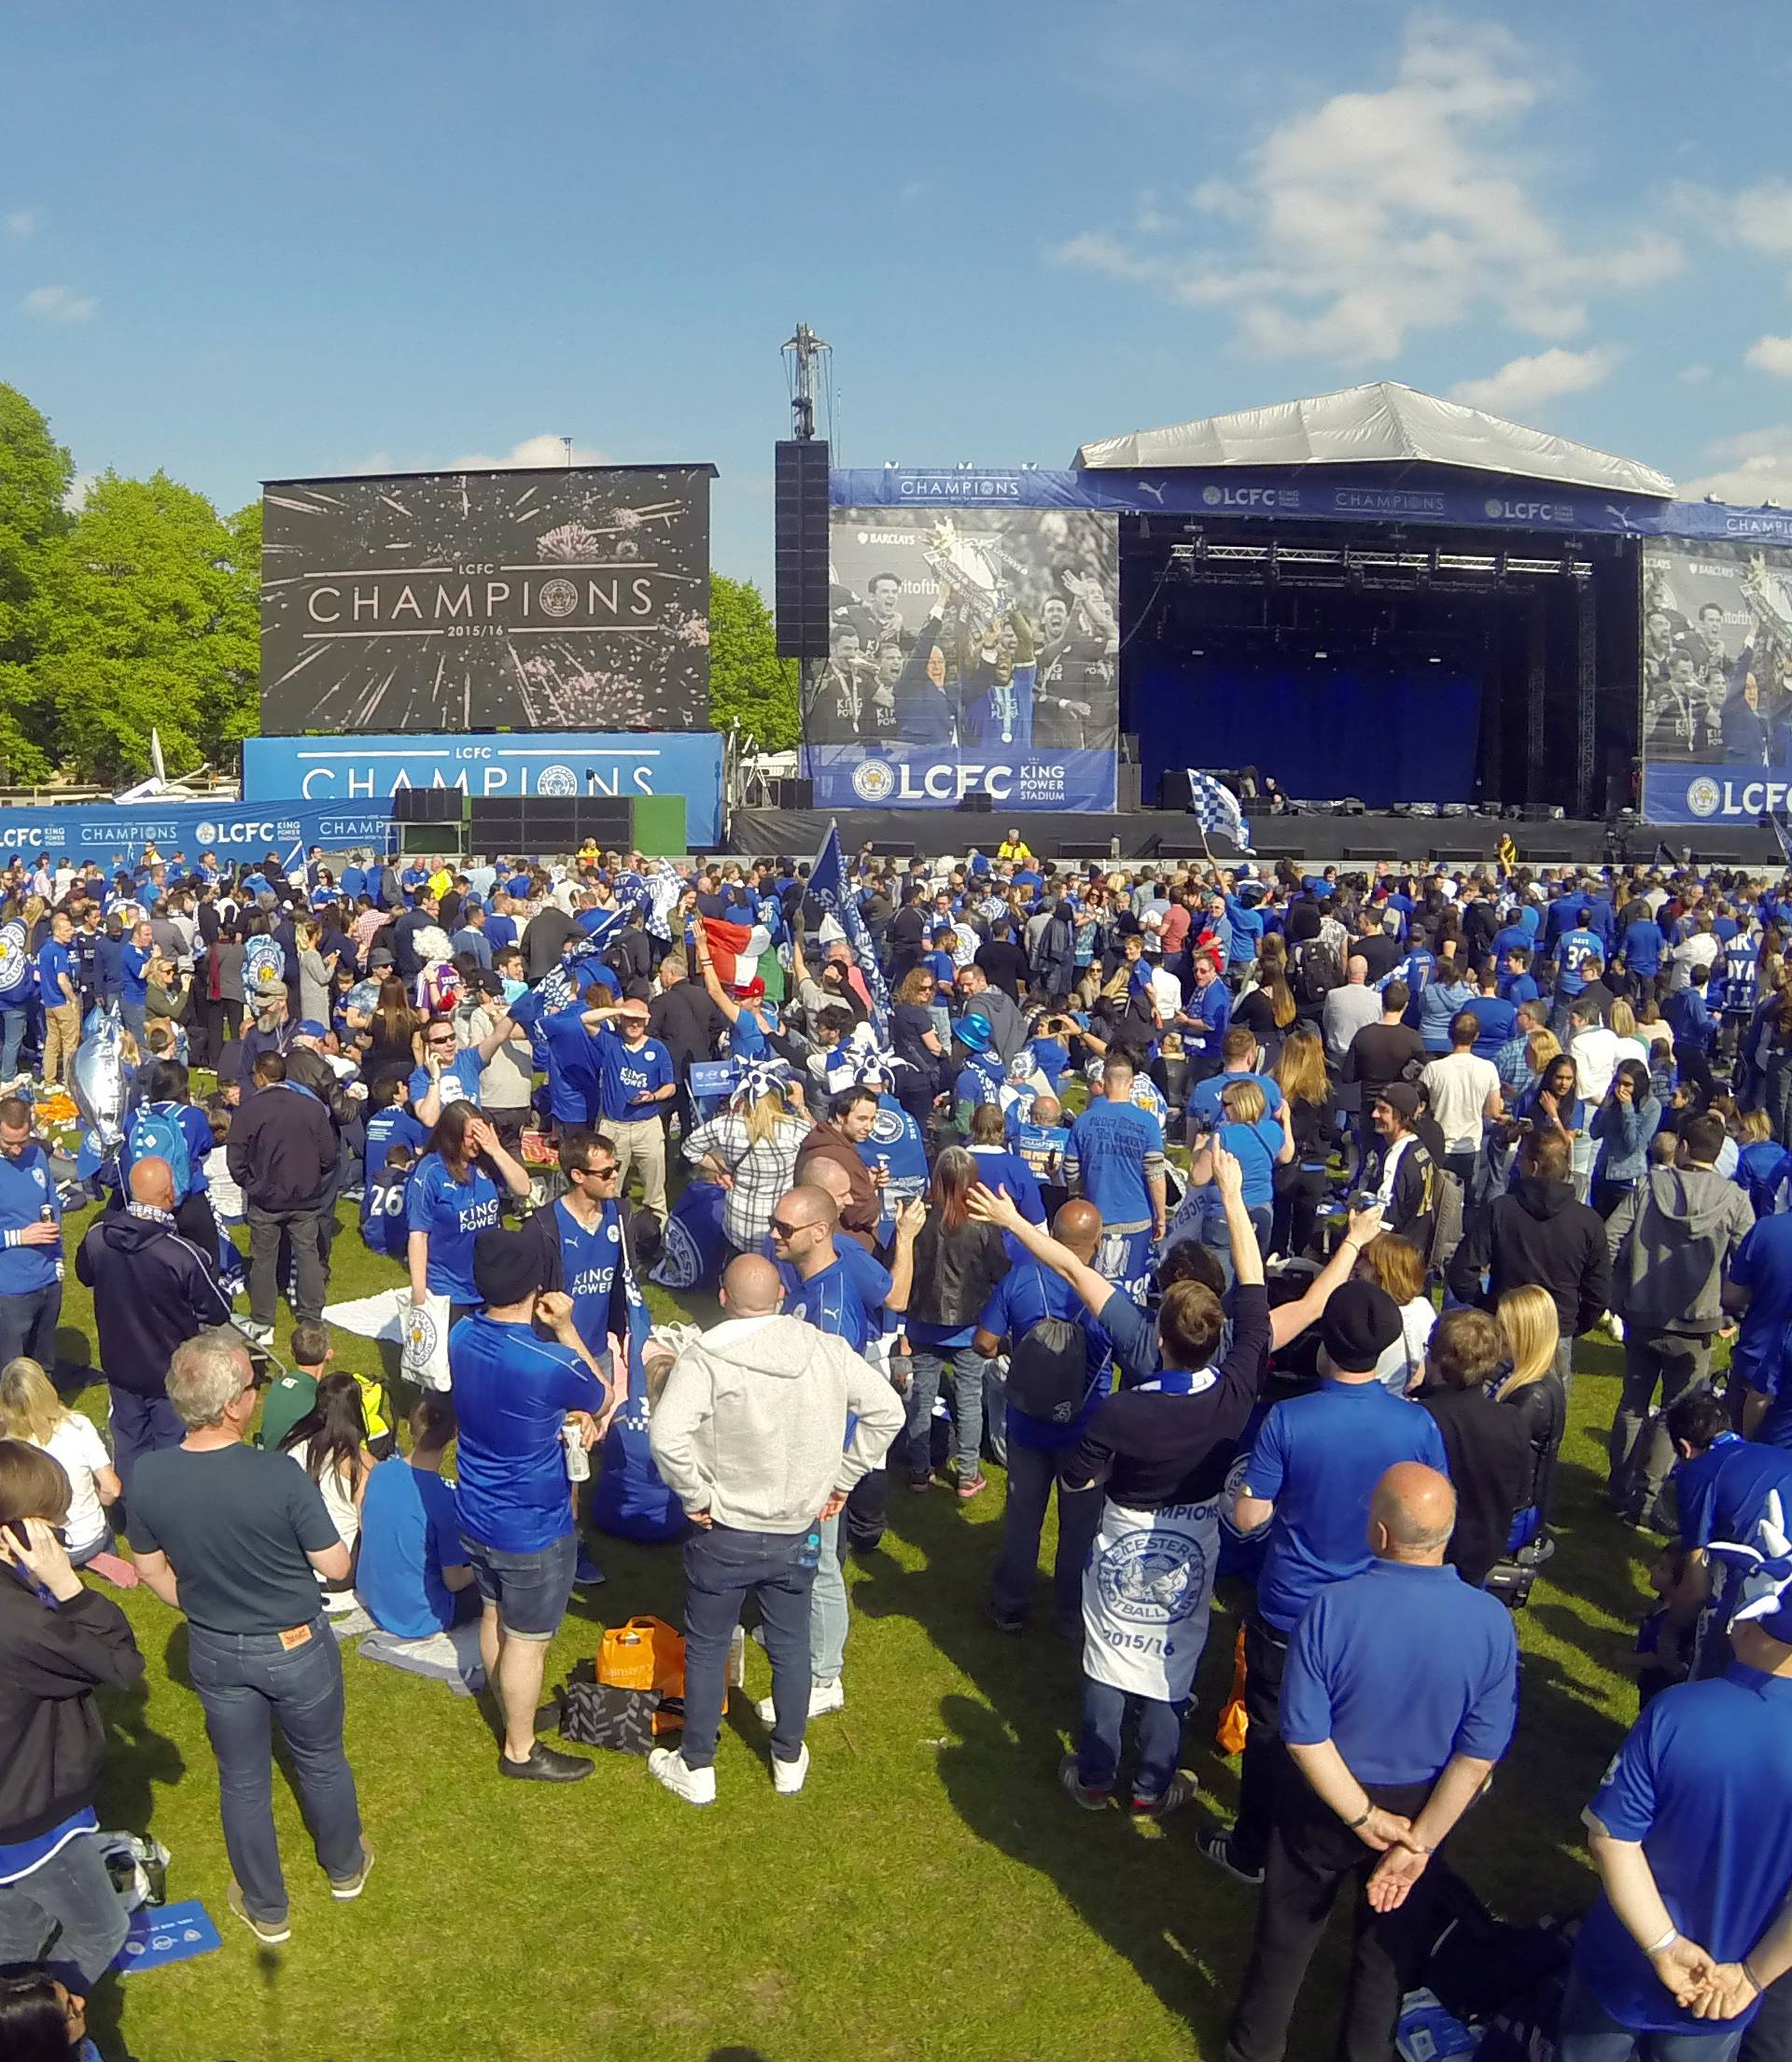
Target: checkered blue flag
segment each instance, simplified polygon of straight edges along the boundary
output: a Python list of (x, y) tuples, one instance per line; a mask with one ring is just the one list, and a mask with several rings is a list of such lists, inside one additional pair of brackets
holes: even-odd
[(1244, 852), (1252, 851), (1251, 835), (1238, 797), (1213, 775), (1189, 769), (1192, 793), (1191, 807), (1205, 835), (1220, 834), (1229, 838)]

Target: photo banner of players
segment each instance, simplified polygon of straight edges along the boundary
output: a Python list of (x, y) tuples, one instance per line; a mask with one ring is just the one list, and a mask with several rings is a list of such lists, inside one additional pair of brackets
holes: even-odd
[(831, 521), (830, 658), (805, 680), (803, 712), (804, 770), (814, 781), (816, 807), (951, 807), (968, 794), (987, 793), (1002, 806), (1059, 810), (1114, 808), (1118, 738), (1118, 518), (1091, 512), (1035, 509), (834, 509)]
[(1783, 546), (1659, 540), (1642, 548), (1641, 728), (1645, 821), (1662, 823), (1728, 822), (1754, 827), (1762, 812), (1784, 812), (1792, 785), (1792, 551)]
[(266, 735), (365, 731), (444, 733), (488, 726), (520, 731), (694, 730), (708, 727), (709, 484), (714, 469), (703, 465), (470, 471), (268, 483), (264, 490), (260, 727)]

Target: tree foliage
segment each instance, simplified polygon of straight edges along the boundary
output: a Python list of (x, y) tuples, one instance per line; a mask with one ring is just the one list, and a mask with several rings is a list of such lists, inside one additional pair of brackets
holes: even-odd
[(69, 451), (54, 442), (46, 418), (18, 390), (0, 383), (0, 776), (15, 780), (39, 779), (49, 768), (35, 735), (44, 727), (35, 665), (38, 651), (42, 586), (48, 561), (71, 524), (63, 506), (75, 472)]
[(710, 713), (715, 729), (724, 732), (736, 722), (764, 749), (784, 750), (797, 745), (800, 728), (797, 664), (777, 658), (773, 617), (756, 584), (715, 573), (710, 580)]
[(56, 749), (106, 780), (139, 776), (147, 765), (150, 730), (159, 729), (169, 762), (189, 766), (252, 725), (258, 651), (259, 525), (223, 522), (206, 498), (159, 472), (147, 481), (126, 480), (109, 472), (95, 483), (75, 521), (48, 560), (41, 593), (41, 648), (36, 668), (45, 706), (54, 713)]

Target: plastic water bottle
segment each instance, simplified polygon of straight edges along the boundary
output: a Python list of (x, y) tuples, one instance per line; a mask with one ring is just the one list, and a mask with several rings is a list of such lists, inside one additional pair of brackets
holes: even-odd
[(821, 1550), (821, 1535), (818, 1525), (811, 1527), (803, 1541), (796, 1557), (797, 1566), (812, 1571), (818, 1567)]

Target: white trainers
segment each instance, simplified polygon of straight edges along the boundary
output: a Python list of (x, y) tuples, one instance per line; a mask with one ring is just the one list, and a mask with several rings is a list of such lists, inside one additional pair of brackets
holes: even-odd
[[(812, 1718), (843, 1709), (845, 1704), (844, 1690), (841, 1679), (836, 1677), (830, 1680), (814, 1682), (811, 1687), (808, 1716)], [(769, 1726), (776, 1721), (775, 1701), (769, 1696), (756, 1703), (755, 1711), (761, 1720)]]
[[(652, 1749), (648, 1758), (649, 1772), (658, 1781), (676, 1795), (693, 1804), (702, 1805), (712, 1803), (717, 1794), (714, 1766), (693, 1770), (685, 1764), (680, 1751), (667, 1748)], [(806, 1757), (802, 1766), (806, 1768)]]
[(794, 1762), (786, 1762), (774, 1758), (772, 1761), (772, 1772), (776, 1793), (785, 1797), (802, 1792), (810, 1765), (809, 1752), (805, 1743)]

